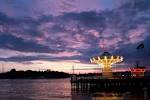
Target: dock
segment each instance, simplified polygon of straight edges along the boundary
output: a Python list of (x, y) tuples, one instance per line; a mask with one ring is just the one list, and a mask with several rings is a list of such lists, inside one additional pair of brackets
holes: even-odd
[(150, 86), (150, 79), (146, 78), (136, 78), (120, 79), (100, 79), (96, 78), (98, 79), (90, 78), (81, 78), (77, 77), (75, 78), (71, 78), (71, 85), (72, 89), (74, 89), (76, 91), (84, 91), (82, 92), (86, 91), (84, 92), (89, 91), (93, 92), (100, 91), (111, 91), (109, 90), (113, 91), (111, 90), (116, 91), (118, 90), (127, 91), (128, 89), (133, 90), (142, 89), (146, 87), (147, 88), (149, 88)]

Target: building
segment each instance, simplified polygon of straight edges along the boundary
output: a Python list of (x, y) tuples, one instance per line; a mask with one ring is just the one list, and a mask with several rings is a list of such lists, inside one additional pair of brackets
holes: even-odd
[(130, 69), (131, 73), (131, 76), (136, 78), (140, 78), (145, 76), (146, 68), (147, 67), (138, 67), (140, 66), (136, 67)]

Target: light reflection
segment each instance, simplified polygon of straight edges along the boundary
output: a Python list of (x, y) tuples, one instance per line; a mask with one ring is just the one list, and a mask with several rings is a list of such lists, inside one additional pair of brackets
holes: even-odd
[[(126, 91), (122, 92), (124, 91), (112, 92), (114, 91), (106, 92), (107, 91), (103, 92), (98, 92), (94, 93), (92, 92), (88, 92), (78, 91), (72, 90), (71, 93), (72, 96), (70, 97), (72, 97), (71, 100), (146, 100), (144, 99), (149, 97), (148, 96), (148, 94), (144, 97), (143, 91)], [(146, 99), (147, 100), (149, 99)]]

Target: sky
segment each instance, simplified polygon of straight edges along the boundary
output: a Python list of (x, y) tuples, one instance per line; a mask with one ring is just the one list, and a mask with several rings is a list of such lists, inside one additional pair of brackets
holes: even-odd
[[(150, 0), (0, 0), (0, 54), (1, 72), (10, 70), (11, 68), (15, 68), (18, 70), (41, 70), (48, 69), (60, 71), (64, 71), (69, 72), (72, 68), (73, 65), (77, 68), (98, 68), (99, 66), (90, 63), (89, 59), (94, 56), (101, 55), (105, 50), (115, 55), (120, 55), (124, 57), (124, 61), (122, 63), (115, 65), (118, 69), (125, 69), (131, 67), (133, 67), (136, 61), (139, 61), (142, 66), (149, 67), (150, 63), (150, 8)], [(140, 43), (144, 43), (144, 48), (139, 50), (135, 49)]]

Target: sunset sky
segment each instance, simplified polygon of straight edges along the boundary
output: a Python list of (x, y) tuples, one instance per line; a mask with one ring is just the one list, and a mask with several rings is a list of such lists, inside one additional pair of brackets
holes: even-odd
[[(140, 61), (141, 65), (146, 66), (150, 66), (150, 0), (0, 0), (0, 62), (3, 67), (0, 67), (0, 71), (4, 70), (7, 71), (12, 68), (16, 68), (18, 70), (25, 70), (32, 69), (30, 70), (49, 69), (61, 71), (65, 71), (69, 72), (73, 65), (77, 68), (95, 68), (99, 66), (90, 63), (89, 58), (101, 54), (105, 51), (109, 52), (116, 55), (122, 55), (124, 58), (124, 62), (114, 66), (118, 68), (124, 69), (129, 67), (133, 67), (136, 61)], [(135, 49), (140, 43), (144, 43), (144, 48), (139, 50)]]

